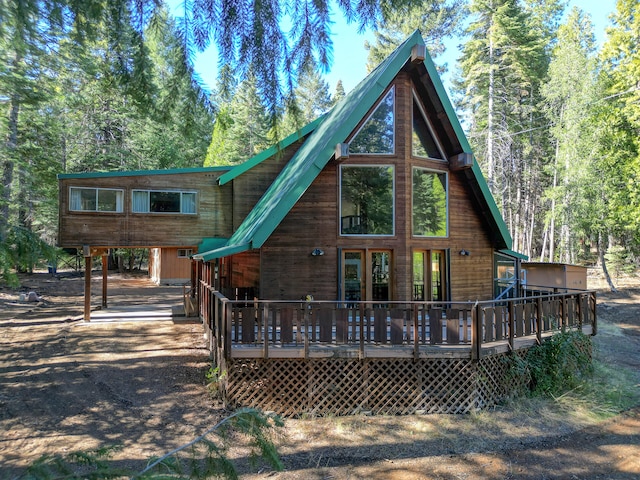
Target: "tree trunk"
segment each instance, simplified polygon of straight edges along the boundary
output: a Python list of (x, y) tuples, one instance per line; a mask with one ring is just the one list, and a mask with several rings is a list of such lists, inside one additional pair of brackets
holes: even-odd
[(0, 241), (4, 240), (7, 231), (10, 208), (15, 159), (17, 151), (18, 133), (18, 124), (20, 105), (19, 99), (15, 96), (11, 96), (8, 120), (8, 133), (6, 141), (6, 155), (3, 163), (2, 184), (2, 188), (0, 200)]
[(606, 266), (605, 251), (602, 239), (602, 233), (598, 232), (598, 255), (602, 270), (606, 280), (610, 288), (611, 292), (618, 292), (610, 276)]
[(552, 195), (551, 212), (551, 218), (549, 230), (549, 262), (553, 262), (555, 258), (555, 212), (556, 208), (555, 193), (557, 186), (557, 178), (558, 174), (557, 170), (559, 151), (559, 143), (560, 142), (556, 141), (555, 157), (554, 162), (553, 185), (553, 189), (554, 195)]
[(494, 100), (495, 78), (493, 64), (494, 60), (493, 41), (493, 17), (492, 17), (488, 32), (489, 38), (489, 74), (488, 107), (487, 132), (487, 180), (490, 191), (495, 197), (496, 193), (495, 174), (494, 144), (493, 145), (494, 127), (493, 123), (494, 111)]

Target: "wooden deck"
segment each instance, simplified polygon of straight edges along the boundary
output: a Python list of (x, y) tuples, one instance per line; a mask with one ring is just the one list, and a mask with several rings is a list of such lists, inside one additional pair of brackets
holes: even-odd
[(525, 357), (529, 348), (562, 331), (575, 330), (588, 334), (596, 333), (596, 298), (594, 292), (552, 293), (503, 301), (430, 303), (426, 302), (348, 303), (341, 302), (231, 301), (201, 281), (198, 292), (201, 318), (205, 326), (213, 359), (220, 372), (219, 391), (227, 408), (249, 406), (286, 415), (348, 415), (365, 412), (375, 414), (464, 413), (491, 406), (527, 388), (529, 376), (513, 370), (513, 356)]
[(545, 294), (502, 301), (468, 302), (389, 302), (384, 305), (364, 302), (351, 303), (318, 301), (308, 302), (290, 302), (259, 300), (249, 302), (230, 300), (201, 283), (199, 294), (203, 297), (200, 314), (209, 336), (211, 351), (219, 358), (233, 359), (250, 358), (467, 358), (476, 360), (486, 355), (527, 348), (558, 332), (577, 329), (588, 335), (596, 333), (596, 295), (591, 291)]

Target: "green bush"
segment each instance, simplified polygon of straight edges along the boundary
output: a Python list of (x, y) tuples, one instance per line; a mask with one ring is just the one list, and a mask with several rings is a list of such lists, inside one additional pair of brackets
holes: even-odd
[(575, 331), (559, 333), (530, 349), (524, 358), (514, 355), (510, 356), (510, 369), (511, 375), (527, 378), (529, 390), (532, 395), (547, 396), (556, 396), (577, 387), (585, 377), (592, 373), (593, 367), (591, 355), (592, 349), (592, 342), (591, 337)]

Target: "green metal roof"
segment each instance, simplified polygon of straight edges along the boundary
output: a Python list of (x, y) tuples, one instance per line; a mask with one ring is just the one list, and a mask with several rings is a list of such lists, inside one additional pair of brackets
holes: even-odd
[(228, 238), (208, 237), (204, 237), (197, 247), (199, 252), (204, 252), (212, 250), (217, 249), (226, 245), (229, 239)]
[[(343, 142), (378, 100), (411, 57), (413, 45), (425, 45), (421, 33), (417, 30), (324, 116), (313, 123), (313, 131), (291, 159), (229, 240), (226, 246), (198, 254), (194, 257), (206, 261), (239, 252), (261, 247), (334, 155), (336, 145)], [(434, 64), (427, 53), (424, 63), (460, 144), (465, 151), (470, 153), (471, 149), (453, 108), (441, 82)], [(511, 249), (512, 241), (505, 224), (475, 159), (472, 179), (476, 181), (497, 227), (502, 246)], [(278, 150), (254, 157), (236, 171), (232, 170), (221, 177), (221, 183), (226, 182), (253, 167)]]
[(502, 249), (498, 252), (505, 255), (523, 260), (528, 260), (529, 258), (528, 256), (512, 250), (510, 249)]
[(93, 178), (115, 177), (128, 176), (140, 176), (161, 175), (178, 174), (201, 173), (229, 170), (230, 166), (225, 166), (221, 167), (205, 167), (185, 168), (173, 169), (151, 170), (125, 171), (93, 172), (58, 174), (57, 179), (70, 179)]

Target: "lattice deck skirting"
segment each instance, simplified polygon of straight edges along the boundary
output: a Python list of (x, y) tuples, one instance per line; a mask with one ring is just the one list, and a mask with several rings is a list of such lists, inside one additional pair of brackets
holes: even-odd
[[(362, 413), (394, 415), (424, 413), (465, 413), (494, 405), (526, 386), (527, 378), (511, 375), (505, 352), (485, 357), (476, 362), (469, 359), (317, 359), (235, 359), (228, 362), (223, 395), (228, 408), (245, 406), (253, 407), (287, 416), (306, 414), (317, 415), (348, 415)], [(522, 357), (527, 354), (524, 349), (514, 353)]]

